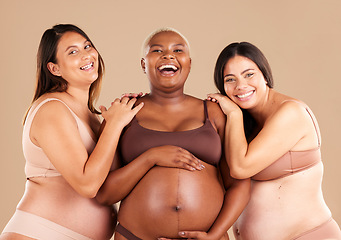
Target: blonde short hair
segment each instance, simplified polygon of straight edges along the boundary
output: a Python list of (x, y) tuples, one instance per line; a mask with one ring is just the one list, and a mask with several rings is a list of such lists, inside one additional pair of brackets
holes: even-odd
[(173, 32), (177, 34), (184, 39), (188, 47), (189, 50), (190, 48), (190, 46), (188, 41), (186, 37), (177, 30), (173, 28), (169, 27), (161, 27), (163, 28), (159, 28), (150, 33), (144, 41), (142, 46), (141, 53), (143, 58), (146, 54), (146, 48), (150, 41), (153, 37), (160, 33), (167, 32)]

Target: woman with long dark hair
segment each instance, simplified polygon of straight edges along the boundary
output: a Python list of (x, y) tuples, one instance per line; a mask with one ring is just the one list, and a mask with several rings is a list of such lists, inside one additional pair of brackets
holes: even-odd
[(217, 60), (214, 76), (215, 83), (221, 94), (209, 94), (208, 98), (213, 101), (218, 101), (227, 118), (225, 137), (225, 149), (226, 157), (232, 176), (238, 179), (252, 178), (251, 198), (247, 206), (233, 227), (236, 239), (269, 240), (283, 240), (296, 239), (302, 240), (341, 239), (340, 230), (324, 200), (321, 188), (323, 173), (323, 165), (321, 159), (321, 139), (318, 124), (311, 110), (304, 102), (277, 92), (273, 88), (273, 79), (269, 64), (262, 52), (255, 46), (247, 42), (229, 44), (220, 54)]
[(94, 106), (94, 102), (98, 97), (104, 69), (103, 60), (88, 36), (79, 27), (69, 24), (59, 24), (45, 31), (40, 42), (37, 58), (37, 84), (32, 104), (25, 118), (23, 133), (23, 150), (26, 160), (25, 173), (27, 178), (25, 192), (13, 216), (3, 231), (0, 239), (102, 239), (111, 239), (116, 221), (116, 213), (113, 208), (101, 205), (94, 199), (100, 187), (106, 178), (111, 166), (120, 134), (125, 125), (129, 123), (142, 106), (133, 107), (135, 99), (129, 100), (129, 98), (116, 99), (108, 110), (104, 106), (99, 107), (107, 124), (99, 137), (98, 133), (100, 125), (98, 113)]

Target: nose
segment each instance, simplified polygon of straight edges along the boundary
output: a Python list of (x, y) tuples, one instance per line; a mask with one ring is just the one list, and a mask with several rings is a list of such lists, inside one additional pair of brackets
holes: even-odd
[(165, 51), (162, 57), (164, 59), (174, 59), (174, 57), (173, 53), (169, 51)]
[(84, 50), (82, 52), (82, 59), (86, 60), (89, 59), (90, 59), (90, 53), (88, 51)]
[(246, 80), (244, 79), (238, 79), (236, 83), (237, 83), (236, 85), (236, 89), (239, 90), (245, 89), (247, 86), (248, 85)]

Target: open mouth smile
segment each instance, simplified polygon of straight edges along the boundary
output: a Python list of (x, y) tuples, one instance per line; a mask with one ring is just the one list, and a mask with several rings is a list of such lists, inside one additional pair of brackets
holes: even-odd
[(237, 95), (235, 96), (241, 100), (245, 100), (249, 98), (254, 92), (254, 90), (252, 91), (250, 91), (246, 93)]
[(94, 62), (92, 62), (88, 64), (79, 68), (82, 70), (87, 70), (93, 67), (94, 66)]
[(162, 75), (174, 75), (179, 69), (178, 67), (172, 64), (164, 64), (162, 65), (157, 68), (158, 70), (159, 71), (160, 71)]

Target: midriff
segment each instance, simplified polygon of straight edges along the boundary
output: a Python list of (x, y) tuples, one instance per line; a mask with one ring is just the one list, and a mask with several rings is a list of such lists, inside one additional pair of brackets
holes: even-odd
[(306, 170), (278, 179), (267, 181), (252, 181), (252, 187), (251, 198), (248, 204), (234, 226), (234, 232), (237, 240), (243, 240), (250, 239), (257, 240), (292, 239), (300, 234), (320, 225), (328, 220), (331, 216), (330, 211), (324, 201), (321, 189), (321, 184), (323, 172), (323, 168), (322, 161), (316, 165)]
[(85, 198), (80, 195), (61, 177), (49, 177), (45, 178), (39, 177), (29, 179), (27, 180), (25, 193), (17, 208), (19, 209), (34, 214), (54, 222), (93, 239), (110, 239), (113, 233), (113, 223), (112, 208), (98, 204), (95, 199), (91, 199)]
[(121, 203), (118, 219), (120, 223), (138, 237), (145, 240), (154, 239), (160, 237), (175, 238), (179, 237), (178, 232), (182, 230), (192, 230), (207, 231), (212, 226), (222, 207), (224, 196), (224, 191), (218, 176), (219, 176), (218, 170), (215, 166), (204, 163), (205, 169), (198, 171), (192, 171), (174, 168), (169, 168), (156, 166), (149, 170), (146, 175), (142, 178), (132, 191)]

